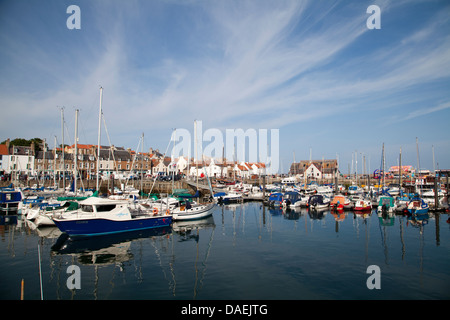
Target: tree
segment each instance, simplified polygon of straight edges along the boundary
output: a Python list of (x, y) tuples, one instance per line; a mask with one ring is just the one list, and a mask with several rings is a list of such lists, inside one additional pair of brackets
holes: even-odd
[[(26, 146), (30, 147), (34, 141), (34, 152), (36, 153), (43, 150), (43, 146), (44, 144), (42, 139), (40, 138), (35, 138), (28, 140), (27, 140), (23, 138), (14, 138), (16, 139), (10, 141), (10, 145), (13, 146)], [(4, 141), (0, 143), (2, 144), (6, 144), (7, 139)], [(46, 146), (48, 146), (47, 143)]]

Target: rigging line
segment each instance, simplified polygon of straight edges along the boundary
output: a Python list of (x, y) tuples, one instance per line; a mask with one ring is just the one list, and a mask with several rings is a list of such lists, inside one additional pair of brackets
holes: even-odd
[[(134, 164), (137, 158), (137, 155), (139, 148), (142, 138), (141, 136), (139, 139), (139, 140), (137, 148), (135, 149), (136, 151), (135, 155), (132, 162), (130, 169), (130, 174), (133, 169), (134, 165)], [(129, 180), (129, 176), (127, 176), (125, 184), (127, 187)]]
[(72, 144), (71, 138), (69, 134), (68, 127), (65, 119), (64, 122), (64, 127), (66, 131), (67, 136), (69, 141), (69, 143), (71, 143), (69, 146), (73, 145)]
[[(106, 124), (105, 116), (104, 115), (102, 111), (102, 117), (106, 133), (110, 147), (112, 146), (112, 145), (109, 134)], [(117, 163), (115, 159), (114, 153), (110, 148), (113, 159), (114, 166), (113, 167), (113, 171), (115, 166), (118, 173), (118, 167)], [(122, 183), (122, 180), (118, 174), (119, 178), (119, 182)]]
[[(172, 141), (172, 134), (174, 133), (172, 133), (168, 144), (166, 148), (166, 150), (163, 156), (163, 162), (164, 160), (166, 155)], [(149, 199), (150, 197), (150, 196), (156, 181), (157, 175), (155, 175), (153, 183), (149, 193)]]
[(215, 225), (211, 228), (213, 228), (209, 241), (204, 259), (205, 260), (201, 263), (204, 267), (202, 271), (201, 272), (200, 283), (199, 290), (203, 287), (203, 283), (207, 268), (207, 263), (206, 263), (210, 254), (210, 251), (212, 246), (212, 242), (214, 237)]
[[(163, 274), (165, 279), (166, 281), (167, 279), (169, 289), (171, 289), (173, 290), (173, 294), (175, 297), (174, 285), (171, 281), (167, 275), (167, 273), (163, 265), (163, 261), (161, 255), (160, 250), (156, 247), (155, 240), (154, 238), (151, 238), (151, 244), (154, 249), (156, 255)], [(173, 277), (174, 282), (175, 282), (175, 278)]]
[(38, 243), (38, 254), (39, 266), (39, 270), (40, 288), (40, 294), (41, 300), (44, 300), (43, 295), (43, 291), (42, 276), (41, 259), (41, 252), (39, 240)]
[[(81, 130), (80, 130), (83, 136), (83, 141), (90, 141), (87, 139), (86, 132), (86, 124), (83, 119), (82, 117), (80, 120), (79, 118), (79, 125), (80, 123)], [(88, 144), (87, 142), (86, 144)]]

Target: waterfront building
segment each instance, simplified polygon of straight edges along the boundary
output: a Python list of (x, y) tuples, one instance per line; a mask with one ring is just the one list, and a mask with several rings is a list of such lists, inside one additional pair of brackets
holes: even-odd
[(155, 159), (156, 161), (152, 163), (154, 164), (152, 170), (153, 175), (168, 175), (169, 173), (169, 166), (171, 162), (171, 158), (166, 157), (162, 159)]
[(9, 156), (8, 158), (9, 153), (8, 149), (6, 145), (7, 144), (0, 144), (0, 172), (2, 175), (6, 173), (7, 168), (9, 168)]
[(6, 143), (2, 145), (1, 150), (1, 169), (4, 173), (14, 175), (11, 179), (16, 179), (22, 176), (28, 176), (33, 174), (34, 170), (34, 143), (30, 146), (20, 146), (10, 145), (10, 139), (7, 139)]
[(407, 165), (405, 166), (391, 166), (388, 173), (394, 177), (399, 175), (399, 173), (400, 171), (403, 177), (412, 176), (415, 172), (415, 168), (411, 165)]
[(314, 179), (318, 180), (323, 179), (332, 179), (337, 170), (339, 173), (338, 163), (336, 159), (325, 159), (323, 160), (304, 160), (297, 162), (292, 163), (289, 171), (289, 175), (293, 176), (297, 176), (301, 178), (305, 177), (309, 179)]

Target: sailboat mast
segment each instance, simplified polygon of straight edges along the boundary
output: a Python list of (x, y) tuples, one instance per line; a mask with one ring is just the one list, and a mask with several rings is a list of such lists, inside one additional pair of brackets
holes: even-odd
[(140, 186), (141, 192), (143, 195), (143, 180), (144, 162), (144, 133), (142, 133), (142, 144), (141, 149), (142, 153), (141, 164), (141, 177)]
[(433, 161), (433, 169), (434, 175), (436, 170), (435, 164), (436, 162), (435, 163), (435, 158), (434, 145), (432, 145), (432, 149)]
[(64, 141), (64, 107), (62, 107), (61, 110), (61, 122), (62, 140), (62, 151), (63, 173), (63, 192), (65, 192), (65, 162)]
[(402, 172), (403, 174), (402, 165), (402, 150), (400, 146), (399, 162), (399, 188), (401, 192), (402, 188)]
[(195, 157), (194, 164), (196, 168), (196, 172), (197, 178), (196, 176), (196, 181), (197, 191), (198, 189), (198, 154), (198, 149), (197, 142), (198, 144), (197, 137), (197, 122), (195, 119), (194, 124), (195, 148)]
[(75, 145), (74, 164), (74, 173), (75, 171), (74, 178), (74, 187), (75, 197), (77, 194), (77, 180), (78, 172), (77, 168), (78, 148), (78, 117), (79, 109), (76, 109), (75, 118)]
[(103, 88), (101, 86), (100, 88), (100, 100), (99, 113), (98, 132), (98, 136), (97, 155), (97, 171), (96, 186), (96, 190), (99, 191), (99, 171), (100, 153), (101, 133), (101, 127), (102, 107), (102, 92)]
[[(46, 139), (44, 139), (43, 142), (44, 142), (43, 149), (43, 176), (44, 182), (43, 180), (43, 185), (45, 185), (45, 177), (46, 173), (45, 168), (45, 156), (47, 151), (46, 146)], [(47, 168), (48, 170), (48, 165)]]
[(56, 188), (56, 171), (57, 173), (56, 169), (57, 165), (56, 155), (57, 143), (57, 138), (55, 134), (54, 139), (54, 146), (55, 144), (54, 151), (54, 157), (53, 166), (54, 170), (53, 171), (54, 185)]
[[(420, 165), (419, 152), (418, 139), (416, 136), (416, 142), (417, 158), (417, 166), (418, 164), (417, 173), (417, 177), (419, 177), (420, 177)], [(422, 189), (420, 186), (420, 191), (419, 193), (421, 197), (422, 195)], [(417, 179), (416, 177), (416, 182), (417, 180)]]
[(384, 142), (383, 145), (383, 169), (382, 167), (383, 171), (383, 183), (382, 185), (384, 189), (385, 183), (385, 155)]
[[(175, 173), (174, 166), (175, 160), (173, 150), (175, 146), (176, 138), (176, 127), (173, 132), (173, 142), (172, 155), (171, 159), (172, 179), (172, 192), (173, 194), (174, 187)], [(176, 165), (175, 168), (176, 170)]]

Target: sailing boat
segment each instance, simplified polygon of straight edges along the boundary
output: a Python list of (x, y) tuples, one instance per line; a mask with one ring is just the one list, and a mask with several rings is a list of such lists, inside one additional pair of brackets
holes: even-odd
[(214, 202), (204, 204), (192, 203), (187, 200), (184, 201), (180, 201), (180, 205), (172, 210), (173, 219), (177, 221), (184, 220), (193, 220), (205, 218), (213, 214), (212, 208), (216, 205)]
[[(428, 213), (429, 207), (428, 203), (426, 202), (421, 198), (422, 194), (422, 188), (420, 188), (420, 195), (416, 194), (407, 205), (407, 210), (410, 214), (415, 216), (419, 215), (426, 214)], [(418, 174), (420, 174), (420, 162), (419, 155), (418, 138), (416, 137), (417, 159), (418, 167), (417, 172), (418, 170)]]
[[(189, 200), (180, 201), (178, 205), (172, 210), (173, 220), (177, 221), (184, 220), (193, 220), (202, 219), (212, 215), (213, 211), (212, 210), (215, 205), (213, 198), (213, 193), (211, 184), (206, 169), (205, 172), (207, 179), (211, 195), (210, 198), (212, 200), (211, 202), (203, 203), (190, 202)], [(195, 141), (196, 155), (197, 153), (197, 124), (195, 121)], [(192, 198), (199, 196), (198, 187), (198, 172), (197, 175), (197, 192)], [(184, 198), (189, 198), (189, 196), (184, 196)]]
[(411, 199), (407, 206), (407, 209), (410, 214), (415, 215), (427, 214), (429, 210), (429, 206), (427, 202), (425, 202), (422, 198), (417, 195)]
[(382, 181), (381, 195), (378, 196), (377, 201), (378, 206), (377, 207), (377, 212), (380, 213), (392, 213), (394, 210), (395, 203), (394, 199), (388, 192), (385, 188), (385, 153), (384, 144), (383, 142), (382, 153), (382, 162), (380, 172), (381, 173), (380, 178)]

